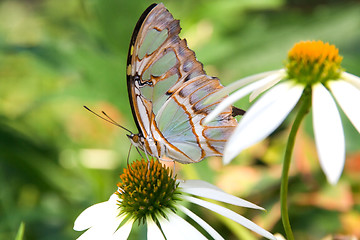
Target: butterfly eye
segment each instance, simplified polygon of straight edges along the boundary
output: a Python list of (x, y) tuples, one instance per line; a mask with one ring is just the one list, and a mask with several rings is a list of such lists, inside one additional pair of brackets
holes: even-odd
[(134, 143), (138, 143), (139, 141), (139, 136), (137, 135), (132, 135), (131, 138), (132, 136), (132, 140)]

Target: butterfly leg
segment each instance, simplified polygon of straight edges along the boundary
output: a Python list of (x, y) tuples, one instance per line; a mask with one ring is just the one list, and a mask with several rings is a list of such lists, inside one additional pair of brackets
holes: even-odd
[(130, 144), (130, 145), (127, 158), (127, 165), (129, 165), (129, 159), (132, 146), (132, 144)]
[(173, 179), (175, 179), (176, 173), (176, 163), (174, 159), (173, 161), (173, 170), (172, 175)]
[(139, 150), (139, 148), (137, 146), (136, 149), (137, 151), (141, 157), (142, 158), (144, 158)]

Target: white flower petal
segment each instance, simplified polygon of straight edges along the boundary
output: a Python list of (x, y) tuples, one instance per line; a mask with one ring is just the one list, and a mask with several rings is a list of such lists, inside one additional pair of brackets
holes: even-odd
[(153, 221), (151, 217), (147, 217), (147, 240), (165, 240), (165, 239), (161, 231), (154, 221)]
[(353, 85), (359, 89), (360, 89), (360, 77), (357, 76), (346, 72), (342, 72), (341, 77), (343, 79), (349, 82)]
[(224, 239), (220, 234), (207, 223), (202, 219), (188, 209), (181, 205), (176, 206), (183, 212), (191, 218), (196, 222), (204, 229), (215, 239), (217, 240)]
[(172, 212), (169, 211), (166, 215), (168, 218), (168, 220), (159, 215), (157, 218), (159, 222), (167, 240), (175, 240), (198, 239), (202, 239), (206, 240), (206, 238), (194, 227), (186, 221)]
[(345, 159), (345, 141), (340, 116), (335, 103), (331, 95), (322, 84), (318, 84), (313, 87), (313, 96), (312, 100), (313, 110), (313, 124), (316, 146), (321, 166), (328, 180), (332, 184), (336, 184), (343, 170)]
[(75, 221), (73, 229), (77, 231), (82, 231), (96, 225), (100, 223), (105, 219), (114, 219), (118, 215), (119, 211), (117, 211), (116, 199), (118, 199), (117, 195), (113, 194), (108, 201), (100, 203), (93, 205), (86, 209), (79, 215)]
[(251, 221), (240, 215), (224, 207), (196, 198), (189, 196), (184, 196), (182, 197), (190, 202), (197, 204), (217, 213), (226, 217), (236, 222), (253, 231), (269, 239), (276, 239), (271, 233), (265, 230)]
[(180, 182), (180, 186), (184, 188), (208, 188), (220, 191), (223, 191), (218, 187), (205, 181), (199, 180), (176, 180)]
[[(226, 108), (231, 105), (235, 102), (248, 94), (256, 89), (257, 89), (273, 81), (273, 78), (278, 76), (277, 74), (275, 75), (271, 75), (264, 78), (260, 80), (246, 86), (240, 89), (224, 99), (223, 101), (219, 103), (217, 107), (205, 118), (204, 123), (204, 124), (208, 123), (212, 120)], [(276, 71), (279, 72), (279, 70)]]
[[(112, 240), (126, 240), (130, 234), (134, 220), (132, 219), (130, 220), (129, 220), (123, 225), (118, 229), (116, 231), (112, 236)], [(117, 226), (119, 226), (120, 222), (118, 222), (117, 225), (115, 224)], [(103, 239), (102, 237), (101, 239)]]
[(250, 108), (241, 120), (225, 146), (223, 161), (226, 164), (230, 162), (233, 158), (246, 148), (262, 140), (276, 129), (284, 120), (289, 113), (295, 106), (302, 94), (304, 87), (300, 85), (295, 85), (291, 82), (285, 82), (277, 85), (271, 89), (266, 93), (253, 105)]
[(207, 104), (214, 102), (236, 90), (248, 84), (259, 80), (282, 71), (282, 72), (286, 71), (283, 69), (279, 69), (281, 70), (275, 70), (261, 73), (249, 76), (236, 81), (227, 86), (223, 88), (219, 91), (213, 94), (206, 99), (204, 103)]
[(78, 238), (76, 239), (79, 240), (99, 240), (97, 239), (111, 240), (112, 236), (112, 234), (108, 231), (106, 231), (106, 229), (95, 227), (93, 227), (89, 229)]
[(108, 201), (100, 203), (91, 206), (83, 211), (77, 218), (75, 221), (73, 229), (77, 231), (82, 231), (87, 229), (95, 225), (97, 225), (95, 224), (101, 220), (99, 219), (106, 217)]
[[(101, 203), (96, 204), (88, 208), (82, 212), (76, 220), (74, 226), (74, 230), (81, 231), (87, 229), (89, 229), (79, 237), (78, 240), (83, 240), (102, 239), (107, 240), (114, 239), (114, 236), (119, 235), (123, 235), (125, 228), (124, 228), (128, 223), (124, 224), (119, 230), (118, 228), (121, 223), (125, 217), (119, 217), (119, 207), (117, 203), (118, 197), (116, 194), (113, 194), (108, 201)], [(128, 234), (126, 235), (121, 239), (127, 239)], [(121, 234), (120, 232), (116, 234), (115, 232), (121, 230)], [(130, 228), (131, 231), (131, 225)]]
[[(200, 180), (188, 180), (178, 185), (183, 188), (182, 191), (191, 194), (198, 196), (207, 198), (223, 202), (243, 207), (264, 210), (263, 208), (256, 205), (250, 202), (227, 193), (219, 189), (214, 188), (212, 188), (217, 186), (204, 182)], [(214, 187), (209, 188), (206, 184)], [(198, 182), (203, 182), (203, 184), (199, 184)], [(199, 185), (205, 185), (201, 187)]]
[(286, 77), (286, 75), (285, 71), (283, 71), (276, 74), (272, 75), (272, 81), (269, 82), (265, 85), (255, 90), (250, 94), (249, 101), (251, 102), (256, 98), (262, 93), (269, 89), (279, 82), (280, 81)]
[(114, 233), (120, 224), (122, 222), (123, 218), (117, 218), (115, 219), (100, 219), (102, 220), (101, 224), (98, 224), (94, 226), (89, 229), (78, 238), (76, 239), (79, 240), (95, 240), (99, 239), (108, 240), (113, 240), (114, 238)]
[(345, 81), (341, 81), (337, 80), (339, 81), (330, 81), (328, 84), (330, 88), (330, 89), (338, 103), (341, 107), (347, 116), (359, 133), (360, 133), (360, 107), (358, 106), (353, 106), (360, 103), (360, 90), (349, 83)]

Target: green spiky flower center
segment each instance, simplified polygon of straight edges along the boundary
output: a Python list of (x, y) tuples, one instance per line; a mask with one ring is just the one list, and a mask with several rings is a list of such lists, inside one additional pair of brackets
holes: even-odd
[(286, 65), (288, 77), (296, 80), (300, 83), (306, 85), (312, 85), (319, 82), (324, 83), (329, 80), (335, 80), (339, 78), (342, 71), (340, 64), (341, 64), (342, 58), (338, 53), (338, 49), (333, 45), (319, 41), (303, 41), (294, 45), (294, 47), (289, 51), (288, 56), (287, 64)]
[(116, 185), (120, 188), (117, 193), (119, 197), (119, 203), (120, 215), (124, 214), (137, 220), (141, 223), (145, 223), (147, 217), (151, 217), (154, 221), (159, 213), (166, 218), (166, 212), (170, 210), (174, 212), (176, 211), (176, 202), (180, 200), (178, 196), (180, 192), (177, 187), (176, 178), (171, 177), (172, 173), (168, 167), (164, 167), (159, 161), (155, 160), (148, 161), (142, 160), (140, 161), (135, 161), (125, 169), (123, 174), (120, 175), (120, 182)]

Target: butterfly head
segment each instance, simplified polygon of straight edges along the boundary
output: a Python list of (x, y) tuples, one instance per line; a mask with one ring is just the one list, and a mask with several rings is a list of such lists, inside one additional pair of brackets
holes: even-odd
[(141, 134), (136, 134), (130, 133), (132, 134), (128, 134), (126, 135), (134, 146), (138, 147), (142, 146), (143, 141), (142, 140), (142, 136), (139, 135)]

